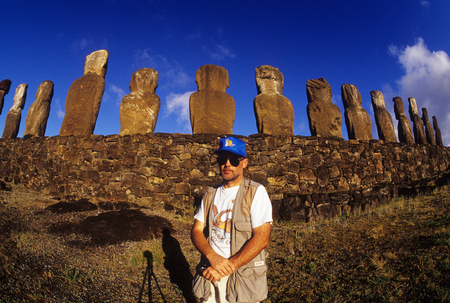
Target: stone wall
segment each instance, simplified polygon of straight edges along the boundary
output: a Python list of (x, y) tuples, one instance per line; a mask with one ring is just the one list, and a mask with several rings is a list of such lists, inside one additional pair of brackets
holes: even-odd
[[(0, 140), (0, 172), (4, 178), (25, 184), (29, 188), (66, 199), (86, 198), (100, 205), (116, 205), (113, 203), (133, 203), (191, 214), (208, 186), (220, 183), (219, 171), (213, 151), (218, 148), (219, 136), (207, 134), (192, 135), (155, 133), (155, 135), (63, 136)], [(387, 143), (378, 140), (362, 141), (333, 138), (293, 136), (274, 136), (258, 134), (247, 137), (236, 136), (248, 143), (249, 165), (245, 172), (246, 176), (265, 185), (272, 200), (274, 208), (274, 217), (296, 221), (313, 221), (367, 208), (387, 201), (397, 194), (399, 188), (413, 186), (436, 179), (448, 172), (450, 163), (450, 152), (448, 148), (426, 145)]]

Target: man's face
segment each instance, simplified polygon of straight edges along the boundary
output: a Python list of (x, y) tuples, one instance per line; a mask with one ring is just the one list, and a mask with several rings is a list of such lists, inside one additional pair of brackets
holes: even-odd
[(234, 186), (239, 185), (243, 177), (243, 171), (245, 167), (246, 167), (248, 163), (248, 159), (244, 158), (233, 153), (227, 152), (221, 152), (218, 156), (217, 161), (220, 167), (221, 175), (224, 181), (225, 185)]

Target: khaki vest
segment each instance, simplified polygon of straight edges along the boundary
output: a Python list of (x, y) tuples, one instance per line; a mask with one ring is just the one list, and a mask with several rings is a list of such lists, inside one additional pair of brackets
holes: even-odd
[[(268, 291), (266, 274), (267, 268), (265, 260), (266, 256), (265, 250), (262, 250), (255, 258), (232, 273), (228, 279), (227, 288), (227, 298), (229, 302), (255, 302), (264, 300), (267, 296)], [(235, 255), (251, 237), (252, 233), (250, 210), (256, 191), (260, 184), (251, 180), (243, 179), (238, 190), (232, 211), (231, 232), (231, 255)], [(204, 198), (205, 222), (207, 222), (204, 232), (209, 243), (212, 230), (212, 221), (211, 214), (214, 198), (218, 187), (212, 187), (205, 193)], [(194, 278), (194, 292), (198, 298), (207, 299), (210, 295), (210, 281), (198, 275)], [(207, 263), (206, 257), (203, 256), (199, 266), (205, 266)], [(204, 280), (204, 287), (199, 287), (200, 280)]]

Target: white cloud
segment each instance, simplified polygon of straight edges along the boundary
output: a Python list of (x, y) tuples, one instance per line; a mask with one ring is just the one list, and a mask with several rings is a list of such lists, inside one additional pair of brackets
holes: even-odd
[(428, 1), (420, 1), (420, 5), (423, 7), (427, 7), (426, 8), (430, 6), (430, 2)]
[(305, 119), (302, 119), (300, 122), (295, 124), (295, 133), (300, 134), (306, 134), (307, 137), (309, 134), (309, 125)]
[(190, 91), (180, 94), (170, 93), (166, 98), (166, 102), (165, 117), (169, 116), (169, 115), (173, 114), (177, 116), (177, 123), (183, 126), (186, 131), (191, 131), (190, 117), (189, 108), (189, 97), (195, 91)]
[(121, 101), (123, 97), (127, 94), (124, 89), (121, 88), (112, 84), (109, 84), (107, 89), (104, 94), (104, 98), (105, 102), (113, 102), (115, 106), (120, 107)]
[(186, 35), (186, 39), (189, 40), (197, 40), (201, 38), (201, 33), (199, 32), (195, 32), (197, 33), (191, 33), (193, 34)]
[(60, 100), (58, 97), (55, 101), (57, 112), (56, 111), (57, 116), (59, 119), (63, 119), (65, 114), (65, 113), (62, 109)]
[(159, 80), (164, 79), (163, 84), (158, 87), (163, 88), (170, 89), (182, 87), (183, 88), (190, 84), (194, 83), (194, 79), (187, 74), (184, 70), (182, 66), (176, 61), (171, 61), (165, 57), (157, 54), (153, 54), (150, 49), (136, 51), (134, 57), (135, 59), (134, 68), (138, 69), (141, 68), (146, 67), (155, 69), (159, 74)]
[(236, 56), (232, 51), (231, 49), (223, 45), (216, 45), (217, 52), (216, 52), (219, 56), (224, 57), (228, 57), (235, 58)]
[(223, 32), (224, 31), (220, 28), (216, 30), (216, 31), (211, 37), (210, 39), (211, 45), (207, 45), (203, 46), (203, 50), (210, 56), (214, 59), (218, 60), (222, 60), (228, 57), (231, 58), (235, 58), (236, 56), (231, 49), (227, 46), (226, 42), (222, 40)]
[(88, 47), (88, 46), (93, 45), (93, 41), (82, 38), (83, 39), (79, 39), (73, 42), (70, 47), (72, 52), (76, 52), (81, 51)]
[(206, 47), (206, 46), (203, 48), (205, 52), (207, 52), (213, 59), (222, 60), (228, 57), (233, 58), (237, 57), (236, 56), (229, 48), (224, 45), (219, 44), (215, 44), (211, 47)]
[(415, 45), (400, 49), (394, 46), (389, 46), (389, 52), (396, 57), (404, 70), (404, 75), (396, 81), (399, 89), (398, 94), (403, 99), (406, 111), (407, 98), (412, 97), (416, 99), (420, 115), (422, 107), (426, 107), (430, 117), (436, 116), (441, 130), (444, 143), (446, 145), (450, 144), (450, 120), (448, 117), (450, 113), (450, 59), (447, 53), (443, 51), (430, 51), (422, 38), (418, 38)]

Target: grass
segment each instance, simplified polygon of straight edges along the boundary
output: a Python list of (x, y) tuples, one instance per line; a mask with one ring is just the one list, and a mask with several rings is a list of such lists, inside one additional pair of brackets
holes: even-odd
[[(83, 206), (83, 211), (74, 211), (75, 201), (67, 212), (53, 206), (61, 201), (28, 190), (19, 185), (11, 184), (12, 190), (0, 192), (0, 302), (139, 302), (195, 302), (190, 291), (190, 280), (200, 256), (189, 240), (190, 218), (147, 208), (105, 210)], [(430, 194), (408, 198), (399, 198), (368, 212), (345, 216), (317, 223), (274, 222), (272, 231), (268, 262), (269, 302), (450, 302), (450, 187), (441, 187)]]
[(450, 272), (449, 268), (450, 256), (450, 198), (448, 186), (435, 191), (432, 195), (420, 196), (409, 199), (397, 199), (370, 212), (347, 218), (339, 218), (318, 224), (305, 224), (290, 227), (277, 225), (276, 228), (284, 231), (285, 237), (274, 241), (278, 252), (288, 245), (294, 248), (288, 257), (269, 258), (269, 282), (271, 293), (270, 302), (418, 302), (450, 302)]

